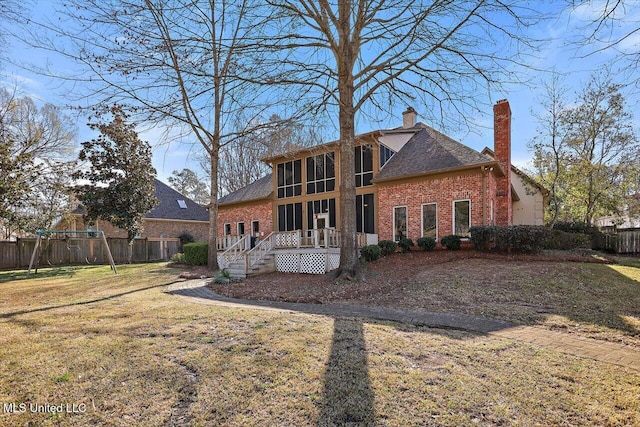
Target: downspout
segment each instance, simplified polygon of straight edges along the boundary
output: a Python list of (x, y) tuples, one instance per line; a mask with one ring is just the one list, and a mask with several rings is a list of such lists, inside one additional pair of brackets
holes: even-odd
[(486, 210), (487, 188), (487, 172), (486, 167), (482, 166), (481, 168), (482, 178), (482, 225), (487, 225), (486, 216)]

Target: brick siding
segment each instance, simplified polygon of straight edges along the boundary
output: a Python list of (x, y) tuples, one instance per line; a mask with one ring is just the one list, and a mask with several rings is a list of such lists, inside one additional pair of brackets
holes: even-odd
[(259, 227), (260, 237), (266, 236), (273, 231), (273, 225), (272, 204), (271, 200), (263, 200), (263, 201), (226, 206), (219, 206), (218, 215), (218, 236), (224, 235), (224, 224), (227, 223), (231, 224), (231, 235), (237, 235), (237, 222), (244, 222), (245, 226), (245, 233), (252, 233), (252, 221), (259, 221)]
[(495, 180), (492, 173), (486, 174), (486, 200), (484, 204), (485, 214), (483, 219), (482, 172), (478, 169), (477, 172), (445, 177), (420, 180), (395, 184), (379, 184), (378, 197), (378, 227), (380, 239), (393, 240), (393, 207), (398, 206), (407, 206), (407, 236), (414, 241), (422, 235), (422, 204), (437, 203), (437, 231), (438, 239), (453, 233), (453, 201), (458, 200), (470, 199), (471, 225), (490, 224), (490, 200), (494, 199), (494, 210), (497, 205), (495, 198)]

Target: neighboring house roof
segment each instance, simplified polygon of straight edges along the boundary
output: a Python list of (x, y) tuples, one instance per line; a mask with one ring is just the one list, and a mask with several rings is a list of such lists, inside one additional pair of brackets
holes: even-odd
[[(154, 219), (178, 220), (189, 221), (209, 221), (209, 214), (207, 210), (192, 200), (158, 180), (154, 178), (155, 195), (159, 202), (159, 204), (146, 214), (143, 218)], [(87, 211), (80, 205), (70, 213), (75, 214), (84, 215)]]
[(470, 166), (494, 163), (494, 159), (480, 153), (420, 122), (416, 127), (421, 129), (396, 153), (376, 176), (373, 181), (383, 181), (443, 171), (451, 169), (458, 169)]
[(261, 199), (270, 197), (273, 191), (273, 185), (272, 181), (273, 177), (273, 172), (267, 175), (242, 188), (223, 197), (218, 200), (218, 205), (222, 205)]

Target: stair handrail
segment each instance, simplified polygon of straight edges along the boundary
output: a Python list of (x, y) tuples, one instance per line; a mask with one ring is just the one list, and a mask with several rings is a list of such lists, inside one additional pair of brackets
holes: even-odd
[(268, 236), (260, 240), (253, 248), (248, 251), (244, 252), (242, 256), (244, 257), (245, 261), (245, 271), (247, 272), (258, 262), (262, 259), (271, 251), (274, 246), (274, 237), (275, 233), (271, 232)]
[(242, 257), (243, 253), (245, 253), (247, 249), (247, 242), (251, 236), (248, 234), (246, 234), (236, 242), (220, 255), (221, 259), (223, 260), (225, 265), (219, 267), (223, 268), (227, 268), (229, 265)]

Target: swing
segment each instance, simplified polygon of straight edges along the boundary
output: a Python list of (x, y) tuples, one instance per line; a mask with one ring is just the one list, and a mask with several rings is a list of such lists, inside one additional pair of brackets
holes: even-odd
[[(103, 231), (97, 230), (86, 231), (64, 230), (39, 230), (37, 233), (37, 238), (31, 258), (27, 275), (29, 277), (35, 262), (35, 272), (36, 274), (43, 252), (46, 257), (47, 263), (52, 266), (63, 263), (63, 260), (56, 260), (52, 250), (51, 237), (57, 234), (61, 234), (66, 244), (66, 248), (70, 255), (74, 251), (81, 252), (81, 247), (80, 245), (81, 239), (76, 237), (75, 243), (71, 234), (85, 234), (90, 241), (91, 248), (93, 248), (93, 238), (100, 237), (105, 247), (111, 268), (117, 276), (117, 269), (105, 236)], [(85, 261), (89, 264), (95, 262), (97, 258), (92, 255), (85, 257)], [(43, 245), (43, 237), (45, 240)]]

